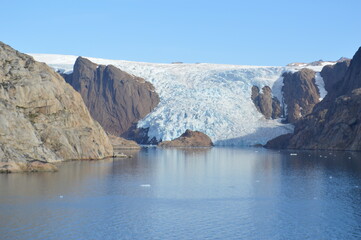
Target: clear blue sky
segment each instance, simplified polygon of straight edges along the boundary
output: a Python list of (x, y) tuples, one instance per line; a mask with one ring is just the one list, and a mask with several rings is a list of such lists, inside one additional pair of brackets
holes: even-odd
[(0, 40), (23, 52), (32, 53), (49, 53), (68, 54), (103, 58), (153, 62), (171, 62), (176, 61), (260, 65), (284, 65), (294, 61), (307, 62), (321, 59), (328, 60), (335, 60), (342, 56), (351, 57), (361, 45), (361, 0), (334, 1), (314, 0), (293, 1), (277, 0), (252, 0), (247, 1), (237, 0), (184, 0), (180, 1), (166, 0), (81, 0), (43, 1), (35, 0), (27, 1), (9, 0), (2, 1), (0, 17), (1, 27)]

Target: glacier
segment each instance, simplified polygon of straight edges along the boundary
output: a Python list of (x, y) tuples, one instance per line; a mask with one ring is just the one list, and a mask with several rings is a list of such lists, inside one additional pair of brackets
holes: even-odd
[[(307, 67), (319, 72), (323, 66), (254, 66), (232, 65), (202, 63), (188, 64), (171, 64), (136, 62), (120, 60), (111, 60), (87, 57), (90, 61), (100, 64), (107, 65), (111, 64), (129, 73), (143, 78), (153, 84), (160, 97), (160, 103), (154, 110), (138, 123), (138, 127), (149, 128), (148, 136), (160, 140), (171, 140), (178, 137), (188, 129), (200, 131), (208, 135), (216, 145), (229, 146), (247, 146), (257, 144), (264, 144), (269, 140), (280, 135), (293, 132), (293, 124), (282, 124), (280, 119), (276, 120), (267, 120), (258, 112), (251, 99), (251, 89), (254, 84), (261, 88), (267, 85), (271, 87), (274, 95), (282, 102), (282, 90), (283, 82), (282, 73), (286, 71), (296, 71), (302, 68)], [(46, 63), (57, 71), (67, 74), (72, 72), (77, 56), (48, 54), (30, 54), (35, 60)], [(319, 88), (324, 86), (322, 78), (318, 73), (317, 80)], [(326, 90), (320, 89), (322, 96)]]

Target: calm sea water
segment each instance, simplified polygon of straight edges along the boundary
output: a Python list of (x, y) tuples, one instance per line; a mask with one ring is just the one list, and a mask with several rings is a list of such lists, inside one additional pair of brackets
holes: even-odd
[(361, 157), (360, 153), (324, 152), (297, 152), (297, 156), (289, 154), (294, 152), (283, 152), (254, 149), (220, 148), (184, 150), (147, 148), (135, 153), (132, 159), (68, 162), (61, 165), (58, 173), (15, 174), (0, 175), (0, 239), (68, 239), (253, 239), (257, 240), (264, 239), (361, 239)]

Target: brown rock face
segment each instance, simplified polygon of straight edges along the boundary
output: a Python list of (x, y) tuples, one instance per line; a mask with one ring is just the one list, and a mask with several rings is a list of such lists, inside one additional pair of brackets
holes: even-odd
[(47, 166), (42, 162), (52, 162), (73, 159), (97, 159), (112, 156), (113, 150), (109, 140), (104, 131), (98, 123), (92, 119), (79, 93), (66, 83), (63, 78), (45, 64), (37, 62), (30, 56), (23, 54), (0, 42), (0, 158), (0, 162), (7, 162), (9, 167), (24, 166), (28, 169), (32, 167), (39, 169)]
[(361, 113), (359, 110), (361, 105), (361, 88), (354, 90), (351, 94), (339, 96), (328, 108), (322, 108), (315, 111), (303, 120), (296, 124), (295, 132), (290, 139), (287, 140), (285, 144), (287, 148), (301, 149), (322, 149), (345, 150), (361, 150), (361, 123), (360, 125)]
[(344, 80), (342, 84), (339, 88), (338, 95), (348, 94), (352, 92), (354, 89), (361, 88), (361, 47), (360, 47), (352, 59), (349, 67), (344, 77)]
[(266, 147), (275, 148), (308, 149), (321, 149), (344, 150), (361, 150), (361, 113), (360, 109), (361, 103), (361, 88), (358, 87), (361, 85), (361, 47), (353, 58), (345, 75), (340, 83), (336, 82), (336, 86), (341, 86), (335, 94), (327, 95), (325, 99), (315, 106), (313, 112), (300, 121), (296, 123), (294, 134), (286, 136), (281, 136), (268, 142)]
[(97, 65), (85, 58), (79, 57), (76, 61), (73, 73), (65, 77), (66, 81), (72, 85), (81, 95), (93, 118), (99, 122), (108, 133), (118, 136), (122, 134), (130, 128), (134, 124), (151, 112), (159, 104), (159, 97), (154, 88), (153, 85), (141, 78), (129, 74), (111, 65), (106, 66), (102, 65)]
[(295, 123), (296, 122), (303, 117), (312, 112), (314, 105), (319, 102), (320, 95), (317, 87), (315, 83), (315, 71), (308, 69), (302, 69), (296, 73), (287, 72), (283, 74), (284, 80), (284, 85), (282, 88), (284, 99), (287, 106), (287, 113), (286, 120), (291, 123)]
[(335, 65), (328, 65), (324, 67), (320, 73), (323, 79), (325, 84), (325, 88), (328, 92), (327, 95), (332, 96), (334, 96), (338, 94), (338, 88), (340, 88), (339, 84), (342, 84), (342, 81), (350, 64), (351, 60), (345, 59), (344, 61), (336, 63)]
[(114, 135), (109, 135), (109, 138), (112, 144), (114, 149), (140, 149), (140, 146), (134, 141), (128, 140), (120, 137), (112, 136)]
[(281, 117), (281, 108), (279, 100), (275, 97), (272, 97), (272, 91), (270, 87), (266, 86), (262, 88), (262, 93), (260, 93), (260, 91), (258, 87), (253, 85), (252, 90), (251, 98), (255, 105), (258, 111), (262, 113), (265, 117), (267, 119), (275, 119)]
[(36, 160), (31, 160), (33, 161), (21, 162), (0, 162), (0, 173), (9, 173), (28, 172), (54, 172), (58, 171), (58, 168), (53, 164), (48, 162)]
[(205, 134), (201, 132), (197, 131), (185, 130), (187, 131), (180, 136), (180, 137), (175, 139), (171, 141), (166, 141), (162, 142), (157, 146), (164, 147), (209, 147), (213, 146), (213, 144), (210, 138)]

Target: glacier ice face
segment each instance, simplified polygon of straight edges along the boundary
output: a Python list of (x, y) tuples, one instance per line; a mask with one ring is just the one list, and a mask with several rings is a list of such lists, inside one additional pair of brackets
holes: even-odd
[[(141, 71), (132, 73), (138, 75), (152, 82), (160, 95), (161, 101), (156, 109), (138, 124), (139, 127), (149, 128), (148, 136), (164, 140), (171, 140), (181, 135), (187, 129), (197, 130), (206, 133), (218, 145), (246, 145), (258, 143), (264, 143), (271, 138), (292, 131), (292, 127), (283, 125), (276, 121), (265, 120), (262, 115), (258, 112), (250, 98), (251, 89), (253, 85), (261, 86), (273, 84), (283, 72), (283, 68), (272, 67), (258, 68), (253, 67), (223, 66), (204, 64), (184, 64), (180, 66), (164, 66), (160, 69), (150, 78)], [(267, 134), (260, 129), (268, 129)]]
[(315, 81), (318, 88), (320, 95), (320, 100), (319, 98), (320, 102), (327, 94), (327, 92), (325, 88), (325, 84), (321, 75), (320, 72), (317, 72), (315, 77)]
[[(154, 137), (158, 140), (171, 140), (180, 136), (187, 129), (196, 130), (206, 133), (216, 145), (243, 145), (264, 144), (269, 140), (282, 134), (293, 132), (293, 126), (289, 124), (281, 124), (279, 120), (267, 120), (257, 110), (250, 97), (252, 85), (256, 85), (261, 88), (266, 85), (271, 87), (275, 96), (282, 102), (282, 94), (281, 90), (283, 83), (281, 75), (285, 71), (296, 71), (298, 67), (270, 67), (209, 64), (202, 63), (198, 64), (162, 64), (88, 58), (89, 60), (98, 64), (113, 65), (131, 74), (142, 77), (153, 84), (160, 97), (160, 103), (153, 111), (138, 123), (138, 127), (149, 128), (148, 134), (150, 138)], [(67, 73), (72, 71), (76, 56), (41, 54), (31, 54), (36, 60), (45, 62), (56, 70)]]

